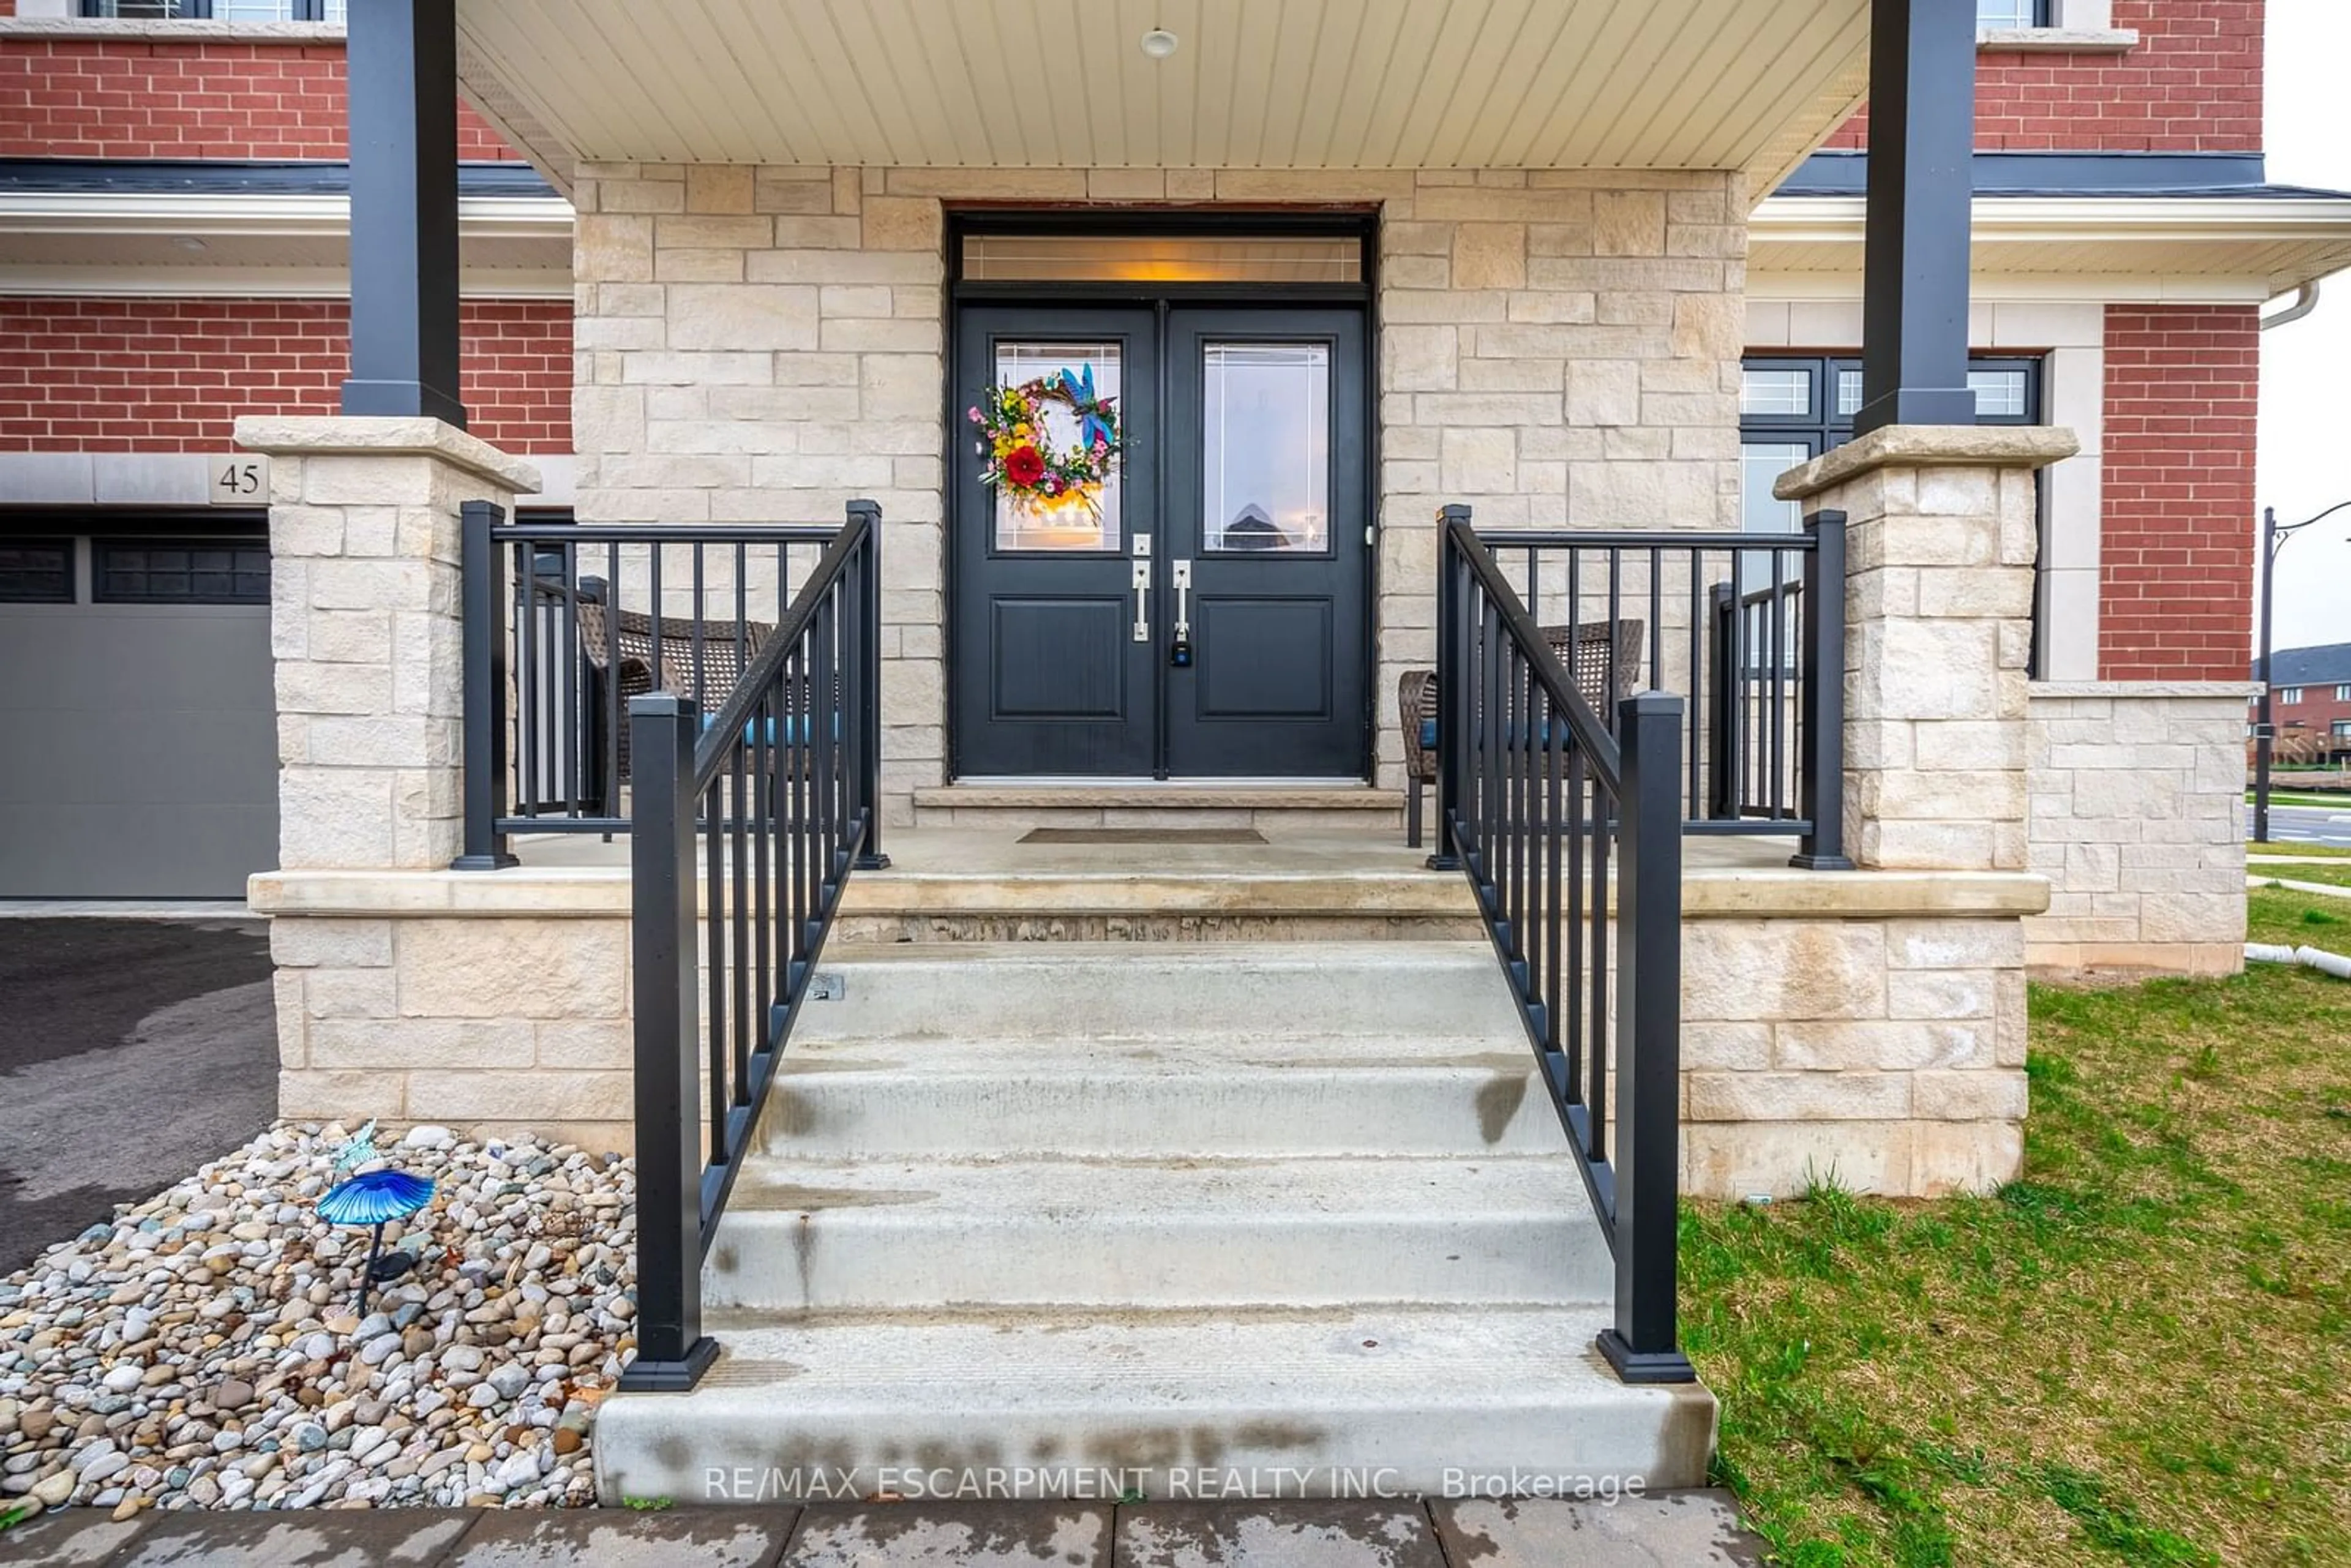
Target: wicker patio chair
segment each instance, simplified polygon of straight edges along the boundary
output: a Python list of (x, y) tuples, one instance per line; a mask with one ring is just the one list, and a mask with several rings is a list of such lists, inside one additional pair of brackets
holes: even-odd
[(628, 703), (632, 697), (658, 690), (694, 695), (707, 715), (733, 693), (743, 674), (774, 628), (769, 622), (696, 622), (664, 617), (656, 653), (652, 616), (634, 611), (608, 612), (602, 605), (582, 602), (578, 617), (581, 651), (602, 680), (618, 683), (615, 788), (631, 779)]
[[(1646, 624), (1638, 618), (1542, 627), (1541, 631), (1581, 694), (1604, 717), (1612, 717), (1614, 702), (1639, 688)], [(1434, 669), (1404, 670), (1400, 679), (1399, 709), (1407, 773), (1407, 844), (1415, 849), (1423, 846), (1423, 790), (1437, 779), (1437, 687)]]

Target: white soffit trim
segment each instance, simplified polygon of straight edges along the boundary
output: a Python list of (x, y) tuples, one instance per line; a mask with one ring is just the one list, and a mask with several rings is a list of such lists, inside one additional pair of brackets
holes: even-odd
[[(20, 192), (0, 193), (0, 293), (50, 296), (342, 297), (348, 293), (349, 199), (345, 196), (202, 193), (88, 193)], [(469, 197), (460, 201), (461, 292), (471, 298), (570, 298), (573, 225), (570, 204), (556, 197)]]
[[(343, 195), (275, 195), (241, 193), (0, 192), (0, 237), (9, 233), (231, 235), (347, 235), (350, 226), (350, 198)], [(569, 238), (572, 225), (571, 204), (559, 197), (464, 197), (458, 204), (461, 238), (496, 239)]]
[[(346, 298), (350, 289), (348, 272), (339, 267), (253, 266), (49, 266), (0, 261), (0, 296), (36, 296), (47, 298)], [(461, 268), (459, 291), (463, 299), (572, 299), (574, 292), (569, 268)]]
[[(2046, 272), (2002, 273), (1977, 269), (1970, 274), (1970, 300), (1979, 303), (2001, 301), (2157, 304), (2262, 304), (2275, 297), (2263, 281), (2241, 276), (2179, 275), (2168, 276), (2137, 273), (2076, 274)], [(1785, 271), (1750, 265), (1746, 294), (1750, 302), (1861, 300), (1860, 272)]]
[[(2141, 290), (2159, 280), (2171, 298), (2191, 280), (2217, 280), (2261, 299), (2351, 266), (2351, 196), (2168, 197), (1989, 197), (1974, 199), (1971, 216), (1974, 270), (1978, 276), (2054, 274), (2077, 283), (2113, 277), (2137, 277)], [(1863, 197), (1775, 196), (1762, 203), (1750, 216), (1750, 271), (1777, 276), (1859, 273), (1866, 208)]]

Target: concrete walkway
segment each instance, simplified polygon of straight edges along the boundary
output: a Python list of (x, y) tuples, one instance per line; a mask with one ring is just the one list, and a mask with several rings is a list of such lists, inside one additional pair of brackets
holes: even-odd
[(580, 1563), (600, 1568), (1757, 1568), (1761, 1542), (1740, 1530), (1727, 1493), (1697, 1490), (1600, 1502), (1459, 1500), (1102, 1503), (847, 1503), (763, 1508), (682, 1508), (655, 1512), (432, 1511), (147, 1513), (120, 1523), (92, 1510), (47, 1516), (0, 1537), (0, 1558), (15, 1568), (542, 1568)]

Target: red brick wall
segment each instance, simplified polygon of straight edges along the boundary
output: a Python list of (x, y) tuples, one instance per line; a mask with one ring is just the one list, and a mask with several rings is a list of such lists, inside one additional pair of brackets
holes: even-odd
[[(2113, 0), (2113, 26), (2138, 30), (2142, 41), (2126, 53), (1984, 53), (1978, 56), (1977, 147), (1990, 151), (2179, 151), (2258, 152), (2262, 147), (2262, 0)], [(1865, 146), (1865, 109), (1825, 143), (1832, 148)]]
[(2099, 674), (2105, 679), (2242, 680), (2250, 644), (2259, 333), (2254, 306), (2112, 306), (2106, 308)]
[[(0, 44), (0, 156), (222, 159), (342, 159), (346, 156), (344, 49), (342, 44), (291, 45), (12, 39)], [(467, 160), (518, 159), (470, 108), (460, 104), (459, 156)]]
[[(308, 299), (59, 298), (0, 298), (0, 450), (178, 451), (225, 449), (236, 413), (333, 413), (348, 364), (348, 306), (346, 301)], [(474, 434), (510, 452), (569, 452), (572, 311), (569, 300), (468, 300), (463, 307), (463, 395)]]

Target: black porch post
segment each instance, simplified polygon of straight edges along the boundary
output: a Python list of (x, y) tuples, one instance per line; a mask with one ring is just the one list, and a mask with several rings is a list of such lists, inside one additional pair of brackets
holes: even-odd
[(459, 397), (459, 306), (455, 0), (370, 0), (350, 7), (348, 32), (350, 153), (351, 167), (351, 372), (341, 387), (340, 410), (346, 415), (433, 416), (462, 428), (466, 417)]
[(1970, 424), (1975, 423), (1975, 400), (1967, 382), (1970, 235), (1977, 14), (1975, 0), (1873, 0), (1865, 231), (1863, 402), (1854, 422), (1856, 435), (1888, 424)]

